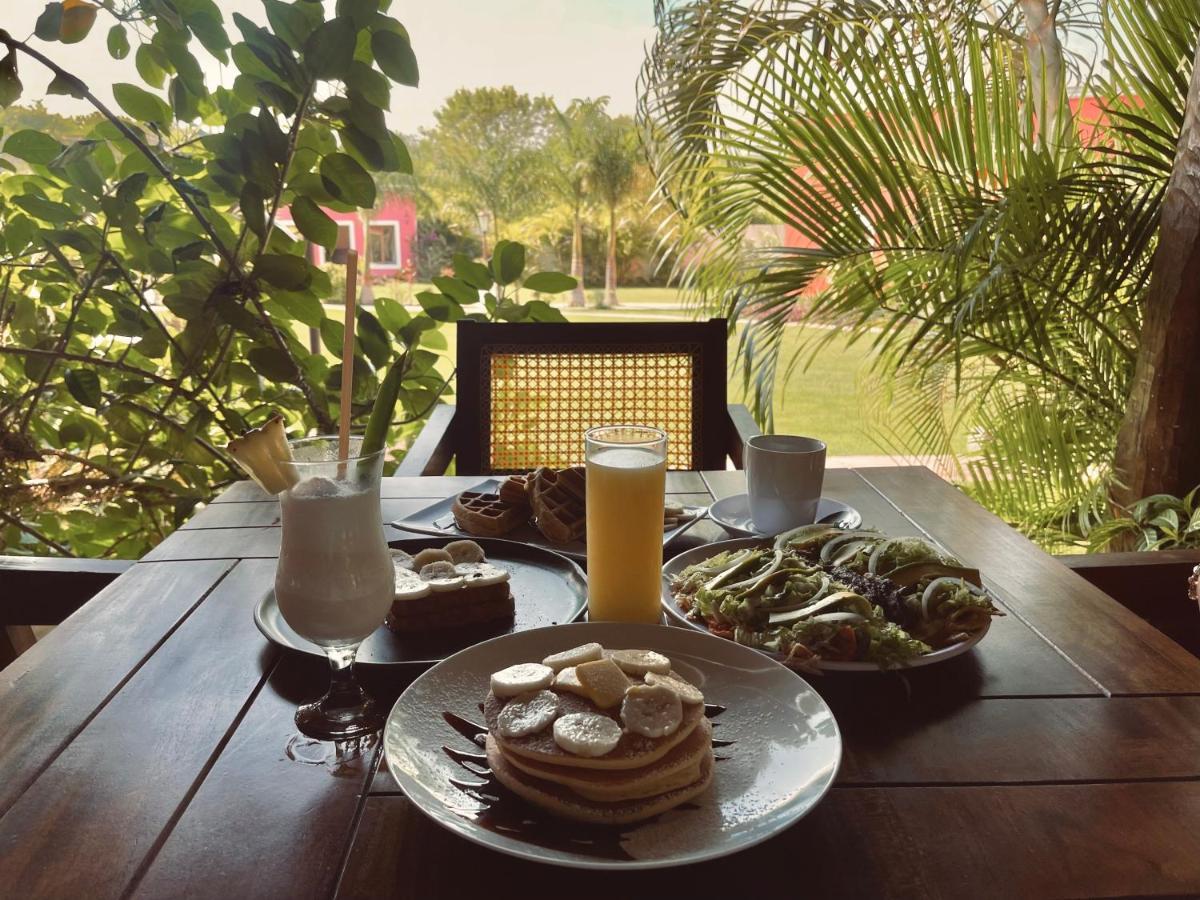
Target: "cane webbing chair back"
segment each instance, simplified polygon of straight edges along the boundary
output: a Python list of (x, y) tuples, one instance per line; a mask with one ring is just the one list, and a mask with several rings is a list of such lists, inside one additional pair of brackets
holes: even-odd
[(458, 325), (458, 410), (457, 471), (464, 474), (524, 472), (541, 465), (562, 467), (584, 463), (584, 432), (591, 427), (613, 423), (646, 424), (661, 428), (668, 433), (668, 468), (681, 469), (724, 468), (726, 407), (726, 321), (715, 319), (701, 323), (643, 324), (482, 323), (462, 320)]

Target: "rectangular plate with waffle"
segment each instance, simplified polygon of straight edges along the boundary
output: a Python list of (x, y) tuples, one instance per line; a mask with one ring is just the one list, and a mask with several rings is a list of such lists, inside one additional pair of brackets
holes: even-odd
[[(458, 528), (452, 512), (452, 507), (456, 494), (431, 505), (405, 518), (392, 523), (396, 528), (424, 534), (470, 537), (474, 536)], [(555, 551), (576, 559), (586, 559), (586, 544), (584, 539), (560, 545), (547, 540), (533, 524), (523, 524), (501, 537), (506, 540), (515, 541)], [(664, 546), (684, 532), (704, 516), (704, 507), (684, 507), (684, 519), (672, 527), (664, 529), (663, 540)], [(471, 487), (470, 491), (482, 493), (496, 493), (503, 478), (491, 478)]]

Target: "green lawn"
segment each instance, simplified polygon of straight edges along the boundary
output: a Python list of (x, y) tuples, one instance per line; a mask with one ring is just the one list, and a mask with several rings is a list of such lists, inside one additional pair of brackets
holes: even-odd
[[(785, 384), (777, 385), (775, 403), (775, 430), (780, 433), (802, 434), (826, 440), (830, 455), (868, 455), (890, 452), (872, 438), (865, 419), (858, 377), (870, 363), (871, 351), (863, 342), (852, 345), (838, 335), (806, 366), (798, 366)], [(686, 320), (690, 315), (678, 305), (674, 290), (659, 288), (625, 288), (618, 292), (624, 307), (613, 309), (563, 309), (568, 320), (581, 322)], [(784, 341), (784, 353), (787, 358), (808, 339), (825, 336), (808, 326), (788, 326)], [(442, 332), (447, 342), (443, 372), (451, 372), (455, 351), (455, 332), (453, 327), (443, 327)], [(730, 378), (729, 397), (734, 401), (742, 399), (740, 376)], [(341, 318), (341, 307), (328, 306), (325, 311), (332, 317)], [(965, 436), (959, 435), (955, 449), (961, 453), (966, 449)], [(307, 329), (297, 324), (297, 335), (307, 342)], [(731, 342), (731, 358), (737, 349)]]

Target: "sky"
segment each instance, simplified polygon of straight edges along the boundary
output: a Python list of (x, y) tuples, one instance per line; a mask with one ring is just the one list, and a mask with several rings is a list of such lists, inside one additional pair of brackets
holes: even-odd
[[(393, 0), (390, 12), (409, 29), (421, 72), (420, 88), (394, 87), (390, 126), (408, 134), (433, 124), (433, 114), (446, 97), (461, 87), (499, 86), (510, 84), (529, 94), (547, 94), (564, 104), (577, 97), (609, 96), (613, 113), (633, 113), (635, 102), (635, 86), (647, 43), (653, 38), (652, 0)], [(111, 60), (104, 43), (111, 19), (102, 11), (91, 35), (77, 46), (32, 42), (89, 84), (102, 100), (111, 100), (109, 85), (123, 81), (140, 82), (132, 66), (132, 54), (124, 61)], [(69, 114), (89, 111), (84, 102), (43, 93), (51, 77), (29, 60), (23, 59), (21, 75), (26, 87), (23, 102), (41, 98), (52, 111)], [(44, 0), (5, 1), (0, 16), (0, 27), (21, 38), (30, 36)], [(263, 22), (260, 0), (215, 0), (225, 13), (231, 38), (238, 39), (230, 17), (236, 11)], [(209, 80), (219, 72), (213, 66)]]

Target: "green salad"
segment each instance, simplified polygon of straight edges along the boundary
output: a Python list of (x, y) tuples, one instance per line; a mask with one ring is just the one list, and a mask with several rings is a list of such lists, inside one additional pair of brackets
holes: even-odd
[(992, 616), (1001, 614), (981, 587), (979, 575), (922, 538), (892, 538), (875, 531), (846, 531), (818, 524), (781, 535), (773, 542), (718, 553), (679, 572), (672, 581), (672, 595), (689, 618), (704, 623), (712, 633), (782, 656), (790, 664), (811, 669), (823, 661), (866, 661), (884, 668), (898, 667), (917, 657), (967, 639), (986, 628)]

